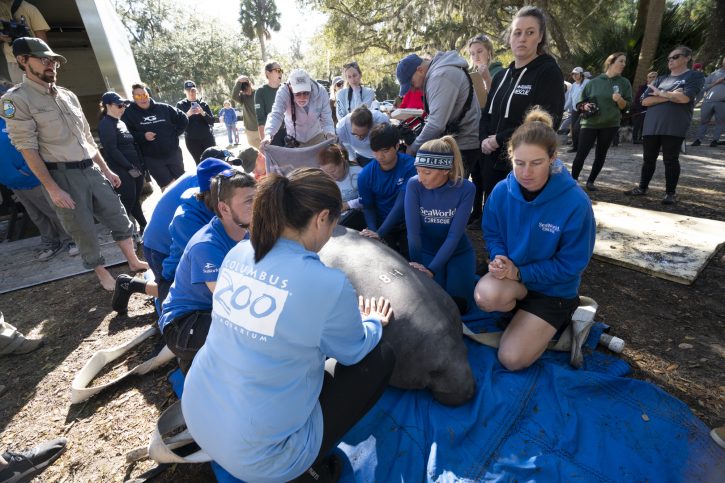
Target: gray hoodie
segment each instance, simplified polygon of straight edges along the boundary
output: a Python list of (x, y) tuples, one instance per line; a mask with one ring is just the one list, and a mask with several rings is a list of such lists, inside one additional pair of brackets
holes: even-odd
[[(432, 60), (424, 82), (424, 93), (428, 106), (428, 114), (423, 130), (412, 145), (416, 152), (424, 142), (442, 137), (447, 124), (454, 122), (458, 119), (464, 106), (470, 87), (466, 74), (468, 67), (467, 61), (455, 51), (437, 52)], [(479, 147), (478, 129), (480, 116), (480, 109), (474, 93), (470, 107), (460, 124), (458, 133), (453, 134), (461, 150), (474, 149)]]

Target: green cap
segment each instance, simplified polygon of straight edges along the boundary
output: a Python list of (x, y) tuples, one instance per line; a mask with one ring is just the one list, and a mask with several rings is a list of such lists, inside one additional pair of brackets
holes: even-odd
[(20, 37), (13, 41), (12, 48), (13, 56), (15, 57), (23, 55), (28, 55), (38, 57), (44, 57), (57, 59), (63, 63), (67, 62), (66, 58), (52, 51), (48, 45), (41, 39), (33, 37)]

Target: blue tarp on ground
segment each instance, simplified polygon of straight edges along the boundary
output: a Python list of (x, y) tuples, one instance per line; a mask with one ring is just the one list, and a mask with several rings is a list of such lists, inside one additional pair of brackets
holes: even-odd
[[(437, 403), (427, 391), (387, 390), (373, 409), (348, 433), (339, 447), (347, 458), (341, 482), (434, 481), (689, 481), (720, 481), (725, 472), (725, 452), (712, 441), (704, 424), (696, 418), (685, 404), (651, 384), (621, 376), (627, 373), (629, 367), (617, 357), (596, 351), (585, 355), (585, 368), (577, 371), (568, 365), (568, 354), (549, 353), (527, 370), (515, 373), (507, 371), (497, 362), (495, 350), (468, 341), (469, 358), (478, 387), (476, 398), (461, 407), (451, 408)], [(220, 482), (237, 481), (215, 464), (215, 472)], [(468, 324), (474, 329), (490, 325), (490, 319), (479, 319)]]

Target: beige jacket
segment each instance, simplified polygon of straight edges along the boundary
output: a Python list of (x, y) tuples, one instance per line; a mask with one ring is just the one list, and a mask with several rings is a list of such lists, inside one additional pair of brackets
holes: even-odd
[(24, 149), (37, 149), (42, 159), (47, 162), (74, 162), (93, 158), (99, 151), (91, 134), (89, 125), (82, 111), (77, 97), (70, 91), (61, 87), (57, 87), (57, 92), (51, 96), (46, 87), (28, 79), (25, 75), (21, 84), (8, 91), (1, 99), (2, 107), (0, 114), (6, 119), (8, 135), (13, 145), (20, 151)]

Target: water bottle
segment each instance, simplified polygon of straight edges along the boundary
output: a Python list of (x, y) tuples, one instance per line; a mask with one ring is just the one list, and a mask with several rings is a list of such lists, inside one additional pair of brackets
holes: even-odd
[(625, 342), (620, 338), (604, 333), (600, 336), (599, 344), (616, 353), (621, 353), (625, 346)]
[(619, 93), (620, 91), (620, 89), (618, 85), (613, 85), (613, 92), (615, 93)]

